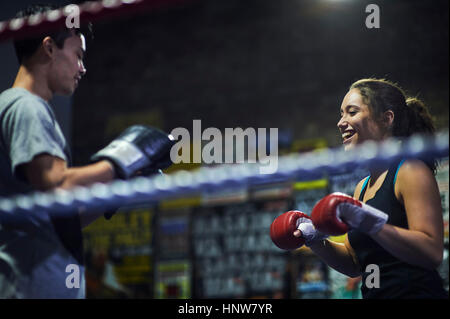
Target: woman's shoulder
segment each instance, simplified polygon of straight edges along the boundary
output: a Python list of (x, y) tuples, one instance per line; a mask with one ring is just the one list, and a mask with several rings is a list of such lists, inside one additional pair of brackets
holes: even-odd
[(406, 159), (398, 169), (398, 176), (401, 177), (406, 177), (406, 178), (418, 175), (423, 175), (423, 174), (431, 176), (433, 176), (433, 174), (431, 170), (427, 164), (423, 161), (419, 159)]
[(429, 187), (430, 183), (436, 183), (433, 173), (427, 164), (423, 161), (419, 159), (406, 159), (403, 163), (398, 169), (396, 181), (395, 186), (396, 190), (400, 190), (405, 188), (416, 187), (418, 188), (423, 187)]

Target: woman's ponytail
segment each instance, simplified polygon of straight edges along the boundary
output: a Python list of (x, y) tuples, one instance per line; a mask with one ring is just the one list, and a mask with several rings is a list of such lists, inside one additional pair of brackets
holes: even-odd
[(419, 99), (414, 97), (410, 97), (406, 99), (406, 103), (408, 110), (408, 114), (409, 122), (407, 136), (415, 134), (435, 134), (435, 127), (431, 116), (428, 109), (424, 103)]
[[(408, 136), (415, 134), (420, 134), (431, 135), (435, 133), (435, 127), (433, 123), (433, 120), (426, 105), (419, 99), (414, 97), (410, 97), (406, 99), (406, 103), (408, 111), (409, 119)], [(427, 164), (434, 174), (436, 174), (437, 168), (438, 163), (436, 159), (427, 158), (422, 160)]]

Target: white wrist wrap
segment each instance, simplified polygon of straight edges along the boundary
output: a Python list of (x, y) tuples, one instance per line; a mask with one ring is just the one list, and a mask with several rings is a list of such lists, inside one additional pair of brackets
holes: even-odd
[(383, 226), (388, 220), (388, 215), (381, 211), (375, 208), (364, 203), (361, 203), (362, 207), (353, 204), (347, 203), (342, 203), (337, 206), (337, 216), (343, 220), (347, 224), (351, 227), (360, 231), (371, 235), (375, 234), (380, 231)]
[(299, 218), (297, 221), (297, 229), (301, 230), (302, 236), (305, 240), (305, 245), (308, 246), (313, 242), (318, 240), (322, 240), (328, 237), (328, 236), (316, 230), (311, 220), (307, 218)]
[(97, 153), (95, 157), (104, 157), (110, 159), (118, 166), (119, 166), (126, 178), (130, 177), (133, 172), (147, 166), (149, 162), (146, 156), (133, 144), (123, 140), (115, 140), (102, 150)]

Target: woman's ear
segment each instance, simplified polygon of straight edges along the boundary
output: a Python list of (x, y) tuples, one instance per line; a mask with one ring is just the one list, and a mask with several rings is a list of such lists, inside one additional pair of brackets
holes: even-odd
[(394, 119), (395, 115), (393, 111), (391, 110), (389, 110), (385, 112), (384, 111), (383, 120), (385, 124), (388, 129), (392, 129), (393, 127)]

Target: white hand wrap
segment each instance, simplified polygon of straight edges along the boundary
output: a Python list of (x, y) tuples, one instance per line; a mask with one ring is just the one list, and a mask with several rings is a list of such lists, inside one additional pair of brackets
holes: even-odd
[(96, 153), (93, 159), (98, 159), (102, 158), (107, 159), (109, 158), (114, 160), (113, 162), (117, 167), (125, 178), (129, 178), (135, 171), (141, 169), (149, 164), (149, 160), (138, 147), (131, 143), (123, 140), (115, 140), (106, 147), (100, 151)]
[(328, 237), (328, 235), (322, 233), (315, 229), (315, 228), (311, 220), (311, 219), (306, 218), (302, 217), (298, 219), (297, 218), (296, 226), (297, 224), (297, 229), (300, 230), (305, 241), (305, 245), (308, 246), (314, 242), (320, 240), (322, 240)]
[(341, 220), (347, 224), (352, 228), (371, 235), (378, 233), (381, 229), (388, 219), (388, 215), (381, 211), (362, 202), (362, 207), (353, 204), (347, 203), (342, 203), (337, 206), (337, 210), (336, 214)]

